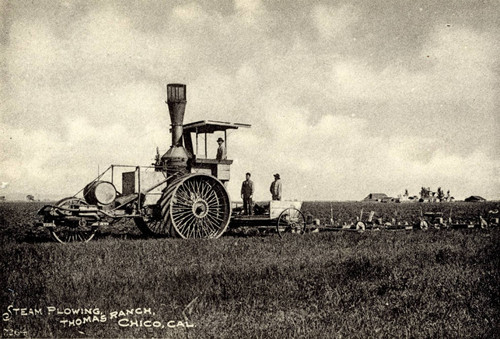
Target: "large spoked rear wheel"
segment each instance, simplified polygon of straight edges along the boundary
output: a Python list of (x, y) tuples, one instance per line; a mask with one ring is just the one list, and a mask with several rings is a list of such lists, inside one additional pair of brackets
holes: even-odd
[(146, 216), (142, 217), (137, 217), (133, 219), (136, 225), (140, 230), (144, 234), (150, 236), (155, 236), (159, 237), (168, 235), (168, 232), (164, 231), (166, 227), (164, 220), (160, 217), (160, 218), (153, 216)]
[(287, 234), (304, 234), (306, 229), (306, 220), (302, 212), (295, 208), (291, 207), (282, 211), (277, 221), (276, 229), (278, 234), (281, 239)]
[(135, 220), (138, 227), (146, 234), (157, 236), (172, 236), (184, 238), (218, 238), (224, 233), (230, 221), (231, 209), (229, 196), (223, 184), (213, 176), (202, 174), (190, 174), (173, 179), (164, 190), (160, 200), (148, 216), (142, 217)]
[[(74, 220), (66, 222), (56, 221), (56, 226), (49, 229), (53, 238), (60, 243), (83, 242), (88, 242), (93, 238), (98, 228), (90, 225), (84, 218), (79, 220)], [(78, 198), (70, 197), (69, 198), (65, 198), (56, 203), (56, 206), (69, 209), (79, 206), (88, 205), (84, 200)], [(70, 216), (73, 214), (70, 211), (58, 210), (63, 214)]]
[(144, 210), (144, 216), (140, 217), (134, 218), (135, 223), (142, 233), (148, 236), (162, 237), (170, 235), (170, 225), (165, 221), (164, 216), (166, 214), (161, 212), (168, 209), (168, 200), (166, 194), (163, 194), (157, 204), (153, 206), (147, 206)]
[(229, 196), (223, 184), (218, 180), (212, 176), (200, 174), (195, 174), (183, 178), (176, 184), (171, 196), (168, 219), (172, 225), (174, 233), (182, 238), (218, 238), (223, 234), (229, 224), (231, 212), (231, 208)]

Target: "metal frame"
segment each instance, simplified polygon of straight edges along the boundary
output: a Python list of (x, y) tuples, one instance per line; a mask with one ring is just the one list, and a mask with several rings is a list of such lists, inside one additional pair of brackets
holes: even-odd
[(195, 146), (196, 154), (197, 158), (201, 156), (199, 146), (199, 135), (202, 134), (204, 135), (204, 158), (208, 160), (208, 134), (214, 134), (212, 133), (223, 131), (224, 133), (224, 147), (227, 155), (228, 144), (227, 135), (227, 129), (249, 128), (252, 126), (249, 124), (227, 122), (210, 120), (203, 120), (199, 121), (190, 123), (183, 125), (183, 135), (187, 133), (195, 133), (196, 137)]
[[(153, 166), (123, 165), (119, 164), (117, 165), (111, 164), (106, 170), (101, 173), (93, 180), (88, 183), (91, 183), (100, 180), (109, 170), (111, 173), (111, 183), (114, 184), (114, 168), (134, 168), (137, 173), (138, 189), (137, 195), (138, 203), (138, 214), (131, 215), (117, 216), (113, 216), (113, 218), (123, 218), (132, 217), (143, 216), (142, 211), (142, 203), (140, 197), (142, 193), (146, 194), (165, 183), (167, 180), (167, 178), (159, 183), (149, 188), (142, 192), (141, 183), (141, 169), (154, 169), (157, 167)], [(110, 210), (112, 211), (117, 210), (125, 204), (122, 204)], [(71, 197), (75, 197), (85, 189), (83, 188), (76, 193)], [(112, 218), (112, 216), (101, 210), (102, 213)]]

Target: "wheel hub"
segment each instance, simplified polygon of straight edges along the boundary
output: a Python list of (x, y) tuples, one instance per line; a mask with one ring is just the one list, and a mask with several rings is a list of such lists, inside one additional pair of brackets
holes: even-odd
[(194, 216), (201, 219), (205, 217), (208, 213), (209, 208), (208, 204), (205, 200), (201, 199), (196, 199), (193, 204), (192, 207), (192, 209)]

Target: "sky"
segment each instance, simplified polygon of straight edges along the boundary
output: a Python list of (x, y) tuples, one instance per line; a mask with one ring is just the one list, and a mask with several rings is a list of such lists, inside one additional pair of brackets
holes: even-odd
[[(251, 172), (256, 187), (255, 200), (270, 200), (269, 186), (275, 172), (281, 175), (284, 199), (311, 200), (360, 200), (370, 193), (385, 193), (394, 197), (408, 189), (410, 194), (417, 195), (422, 187), (449, 189), (456, 200), (477, 194), (489, 199), (500, 199), (500, 57), (500, 3), (496, 1), (420, 1), (416, 0), (326, 1), (262, 1), (256, 0), (212, 1), (0, 1), (0, 188), (0, 196), (32, 194), (40, 198), (61, 198), (75, 194), (109, 164), (150, 165), (153, 161), (158, 146), (162, 155), (170, 146), (166, 83), (183, 83), (187, 85), (186, 123), (206, 119), (252, 124), (251, 128), (228, 132), (228, 158), (234, 159), (228, 191), (236, 201), (246, 172)], [(209, 155), (215, 151), (217, 135), (209, 137)]]

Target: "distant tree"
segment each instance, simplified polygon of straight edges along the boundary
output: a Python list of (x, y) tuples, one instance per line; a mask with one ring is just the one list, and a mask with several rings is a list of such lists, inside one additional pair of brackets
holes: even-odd
[(444, 197), (444, 193), (442, 189), (440, 188), (442, 187), (438, 187), (437, 193), (437, 197), (439, 201), (442, 201)]
[(34, 201), (35, 199), (36, 198), (32, 195), (30, 194), (26, 196), (26, 199), (29, 201)]
[(428, 188), (422, 187), (421, 189), (420, 196), (421, 194), (421, 199), (426, 199), (430, 197), (430, 188)]

